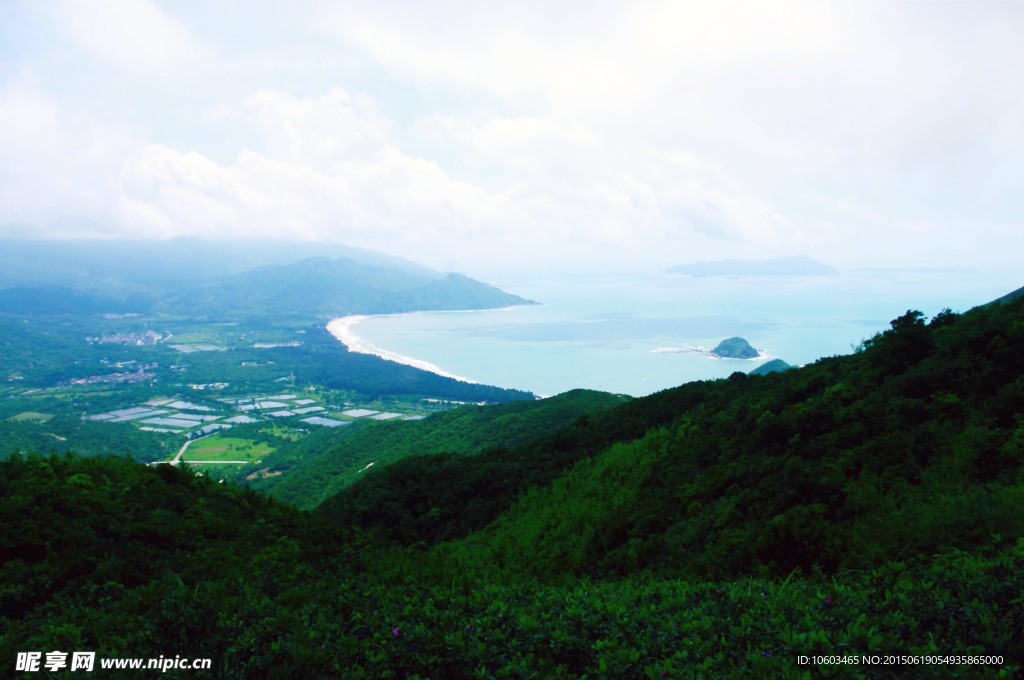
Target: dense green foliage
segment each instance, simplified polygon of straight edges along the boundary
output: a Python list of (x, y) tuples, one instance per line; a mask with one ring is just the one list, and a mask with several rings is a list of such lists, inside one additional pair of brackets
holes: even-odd
[(853, 356), (823, 360), (803, 369), (757, 377), (737, 373), (725, 381), (691, 384), (627, 404), (585, 427), (577, 426), (511, 452), (499, 450), (470, 459), (443, 457), (407, 459), (372, 476), (324, 505), (323, 511), (373, 528), (389, 541), (432, 543), (471, 533), (518, 499), (517, 506), (484, 533), (446, 549), (468, 561), (494, 561), (536, 577), (560, 579), (567, 574), (613, 576), (641, 571), (704, 576), (761, 572), (782, 575), (792, 570), (865, 568), (909, 555), (987, 543), (1012, 542), (1024, 535), (1024, 516), (1018, 510), (1024, 498), (1024, 359), (1016, 349), (1024, 339), (1023, 300), (1011, 304), (977, 309), (961, 317), (945, 311), (926, 326), (920, 314), (908, 312)]
[(73, 415), (58, 415), (46, 421), (20, 420), (6, 420), (0, 423), (3, 449), (0, 453), (1, 459), (15, 452), (35, 452), (64, 453), (73, 451), (81, 455), (124, 455), (144, 463), (165, 459), (180, 447), (180, 442), (154, 433), (143, 431), (127, 423), (96, 423), (84, 421)]
[[(210, 656), (217, 677), (625, 677), (889, 677), (893, 666), (797, 666), (798, 655), (1001, 655), (1001, 664), (914, 666), (915, 677), (997, 677), (1020, 672), (1024, 649), (1024, 368), (1024, 298), (956, 315), (945, 311), (929, 322), (910, 311), (853, 354), (782, 372), (692, 384), (581, 415), (543, 413), (544, 401), (436, 415), (404, 433), (374, 426), (325, 436), (337, 447), (348, 437), (375, 435), (401, 455), (415, 450), (408, 433), (419, 431), (432, 455), (416, 455), (376, 468), (308, 514), (247, 490), (167, 466), (145, 467), (121, 458), (19, 457), (0, 462), (0, 654), (8, 665), (19, 650), (94, 649), (103, 657)], [(522, 423), (530, 440), (494, 442)], [(461, 441), (458, 453), (433, 453)], [(537, 414), (542, 434), (526, 425)], [(545, 429), (571, 415), (565, 427)]]
[(71, 378), (88, 374), (83, 372), (83, 366), (95, 368), (96, 372), (108, 370), (100, 363), (104, 358), (113, 361), (132, 358), (127, 348), (119, 346), (97, 346), (86, 343), (83, 338), (88, 334), (87, 327), (74, 317), (23, 318), (19, 316), (0, 314), (0, 377), (6, 382), (16, 381), (20, 384), (31, 386), (47, 386), (67, 381)]
[[(532, 397), (529, 393), (458, 381), (373, 356), (348, 352), (321, 324), (281, 327), (257, 320), (241, 322), (202, 323), (167, 317), (149, 316), (109, 320), (96, 315), (55, 315), (24, 317), (0, 313), (0, 375), (9, 385), (43, 389), (67, 385), (70, 380), (127, 370), (114, 364), (133, 361), (152, 366), (153, 383), (170, 387), (187, 383), (229, 382), (226, 394), (238, 394), (279, 389), (282, 380), (362, 393), (374, 398), (385, 395), (415, 395), (465, 401), (507, 401)], [(148, 333), (171, 334), (172, 341), (149, 345), (132, 345), (113, 342), (100, 344), (86, 340), (105, 335)], [(171, 346), (180, 343), (203, 343), (222, 350), (184, 353)], [(258, 343), (280, 345), (261, 348)]]
[(68, 288), (50, 286), (46, 287), (28, 288), (20, 287), (0, 290), (0, 313), (29, 316), (59, 314), (72, 314), (76, 315), (99, 314), (111, 312), (125, 312), (136, 313), (148, 311), (154, 300), (145, 294), (134, 294), (124, 299), (112, 298), (86, 293), (80, 293)]
[(367, 469), (368, 464), (378, 470), (395, 461), (415, 455), (426, 456), (439, 454), (460, 455), (478, 452), (486, 448), (513, 446), (533, 441), (550, 432), (563, 428), (579, 417), (597, 414), (620, 404), (628, 398), (593, 391), (577, 390), (539, 401), (520, 401), (494, 407), (466, 406), (434, 415), (422, 421), (400, 422), (361, 422), (330, 435), (330, 445), (324, 446), (327, 435), (322, 435), (317, 442), (304, 441), (266, 458), (263, 465), (273, 471), (281, 471), (287, 474), (255, 483), (257, 487), (302, 508), (312, 508), (363, 476), (375, 473)]
[[(1020, 600), (1024, 545), (909, 559), (833, 576), (688, 580), (633, 578), (548, 585), (521, 580), (494, 565), (439, 563), (404, 550), (376, 554), (348, 530), (250, 493), (167, 466), (144, 468), (124, 460), (17, 457), (0, 465), (0, 658), (8, 669), (18, 651), (91, 650), (101, 658), (175, 656), (213, 659), (214, 678), (354, 677), (646, 678), (706, 676), (729, 677), (804, 677), (814, 666), (797, 666), (797, 655), (948, 654), (1003, 655), (1002, 670), (1019, 669), (1024, 608)], [(916, 667), (918, 677), (947, 677), (954, 668), (947, 666)], [(861, 677), (887, 677), (892, 667), (858, 666)], [(974, 677), (995, 669), (957, 666), (957, 676)], [(194, 671), (170, 672), (166, 677), (194, 677)]]
[(407, 543), (433, 543), (467, 535), (485, 526), (511, 507), (526, 490), (550, 485), (576, 462), (598, 454), (616, 443), (638, 439), (651, 428), (671, 422), (678, 412), (679, 403), (670, 397), (663, 400), (640, 399), (629, 401), (611, 411), (581, 416), (566, 427), (529, 442), (489, 448), (471, 457), (450, 453), (408, 456), (382, 469), (367, 471), (365, 478), (322, 504), (318, 510), (342, 523), (352, 523), (373, 528), (378, 536), (386, 540)]

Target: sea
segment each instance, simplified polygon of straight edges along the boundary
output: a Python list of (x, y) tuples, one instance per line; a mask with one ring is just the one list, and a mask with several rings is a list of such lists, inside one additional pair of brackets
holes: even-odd
[[(911, 309), (923, 312), (929, 319), (947, 307), (960, 313), (1017, 289), (1023, 284), (1011, 275), (975, 272), (860, 270), (829, 277), (693, 277), (667, 274), (645, 275), (633, 274), (514, 278), (489, 281), (502, 289), (541, 304), (494, 310), (459, 312), (431, 312), (365, 317), (348, 329), (367, 350), (411, 363), (429, 364), (446, 374), (481, 383), (528, 391), (548, 397), (579, 387), (640, 397), (690, 381), (723, 378), (737, 371), (747, 372), (776, 357), (798, 367), (824, 357), (849, 354), (863, 341), (889, 328), (889, 322)], [(705, 353), (727, 337), (742, 337), (761, 352), (761, 358), (747, 360), (714, 358)]]

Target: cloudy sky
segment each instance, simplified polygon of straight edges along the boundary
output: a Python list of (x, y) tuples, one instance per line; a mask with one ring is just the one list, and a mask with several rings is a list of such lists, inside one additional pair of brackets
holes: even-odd
[(432, 266), (481, 276), (519, 270), (654, 269), (703, 259), (769, 257), (803, 253), (838, 266), (948, 266), (978, 269), (1014, 269), (1024, 244), (1024, 2), (540, 2), (349, 2), (233, 0), (8, 0), (0, 5), (0, 237), (264, 237), (332, 240), (402, 255)]

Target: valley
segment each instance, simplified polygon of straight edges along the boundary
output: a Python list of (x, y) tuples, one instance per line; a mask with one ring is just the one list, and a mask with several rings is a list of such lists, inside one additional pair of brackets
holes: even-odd
[[(92, 648), (108, 655), (177, 653), (220, 660), (219, 677), (578, 677), (805, 676), (801, 655), (865, 659), (886, 655), (976, 657), (979, 676), (1019, 672), (1024, 526), (1020, 518), (1022, 444), (1024, 299), (1014, 293), (962, 313), (906, 311), (847, 354), (775, 371), (734, 370), (726, 378), (695, 380), (639, 397), (578, 388), (538, 400), (532, 393), (458, 380), (348, 349), (325, 326), (334, 315), (251, 316), (252, 297), (237, 310), (195, 302), (193, 311), (69, 306), (84, 293), (47, 296), (49, 308), (0, 312), (0, 432), (6, 445), (0, 463), (0, 656), (37, 648)], [(698, 357), (715, 365), (748, 365), (746, 360)], [(860, 666), (861, 677), (881, 677), (881, 667)], [(725, 348), (757, 353), (739, 337)], [(585, 324), (567, 324), (547, 331), (574, 332)]]
[(11, 1), (0, 3), (0, 678), (161, 678), (176, 680), (742, 680), (1024, 679), (1024, 78), (1024, 2), (331, 2)]

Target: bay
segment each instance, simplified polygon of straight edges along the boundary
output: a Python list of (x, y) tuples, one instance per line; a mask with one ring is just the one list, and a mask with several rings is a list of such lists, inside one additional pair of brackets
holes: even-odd
[[(736, 371), (748, 372), (771, 358), (780, 358), (793, 365), (807, 364), (822, 357), (850, 353), (862, 341), (889, 327), (889, 322), (910, 309), (920, 310), (930, 318), (946, 307), (960, 312), (993, 299), (1021, 286), (1008, 275), (961, 272), (922, 272), (856, 271), (833, 277), (796, 278), (788, 277), (702, 278), (668, 275), (612, 275), (510, 279), (491, 282), (509, 292), (539, 301), (540, 305), (471, 312), (428, 312), (364, 318), (349, 329), (369, 351), (430, 364), (444, 372), (482, 383), (527, 390), (546, 397), (580, 387), (641, 397), (692, 380), (723, 378)], [(709, 349), (732, 335), (745, 338), (764, 355), (756, 360), (729, 360), (681, 350), (697, 347)]]

